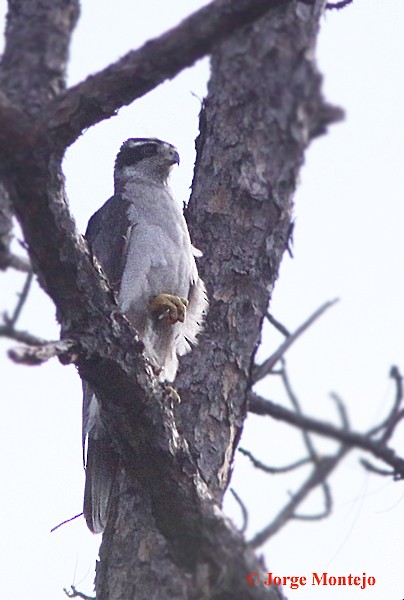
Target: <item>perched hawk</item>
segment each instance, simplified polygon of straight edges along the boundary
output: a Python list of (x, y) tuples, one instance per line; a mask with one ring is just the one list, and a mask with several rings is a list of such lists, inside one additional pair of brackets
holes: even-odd
[[(181, 207), (173, 197), (167, 182), (172, 166), (179, 163), (178, 151), (171, 145), (158, 139), (132, 138), (123, 143), (116, 158), (114, 176), (115, 193), (90, 219), (86, 233), (86, 238), (93, 253), (103, 268), (117, 297), (118, 304), (139, 334), (145, 345), (145, 351), (161, 380), (174, 381), (178, 366), (178, 356), (187, 353), (196, 340), (207, 306), (205, 287), (198, 274), (194, 257), (201, 255), (192, 245)], [(97, 398), (88, 384), (83, 382), (83, 452), (87, 441), (86, 478), (84, 501), (84, 514), (89, 529), (97, 533), (103, 531), (107, 521), (109, 500), (117, 467), (118, 458), (101, 423)]]

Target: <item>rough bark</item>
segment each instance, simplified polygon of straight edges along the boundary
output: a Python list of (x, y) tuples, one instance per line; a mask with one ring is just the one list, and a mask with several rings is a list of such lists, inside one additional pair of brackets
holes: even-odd
[[(293, 193), (304, 150), (311, 137), (322, 132), (333, 115), (321, 98), (319, 77), (312, 59), (321, 2), (314, 7), (292, 2), (253, 0), (216, 0), (203, 14), (209, 19), (216, 13), (218, 20), (208, 42), (198, 45), (194, 59), (209, 51), (218, 39), (223, 43), (215, 49), (209, 95), (202, 116), (192, 200), (187, 215), (195, 242), (205, 253), (201, 271), (210, 291), (211, 311), (199, 348), (185, 362), (178, 382), (183, 403), (173, 408), (142, 355), (142, 346), (126, 319), (118, 312), (107, 283), (94, 267), (85, 243), (78, 234), (67, 204), (60, 165), (64, 148), (78, 136), (83, 128), (111, 115), (117, 107), (134, 99), (185, 65), (179, 60), (184, 48), (178, 45), (167, 67), (164, 42), (159, 49), (163, 68), (146, 86), (141, 80), (124, 98), (118, 94), (137, 73), (139, 56), (157, 66), (159, 55), (155, 46), (145, 47), (135, 60), (114, 65), (126, 71), (117, 84), (118, 99), (88, 112), (86, 89), (96, 90), (94, 79), (63, 93), (68, 44), (78, 11), (75, 0), (11, 0), (7, 31), (7, 45), (0, 76), (4, 96), (0, 97), (0, 143), (1, 173), (29, 247), (31, 261), (41, 283), (55, 303), (64, 335), (75, 341), (75, 361), (83, 377), (93, 386), (105, 413), (105, 424), (122, 458), (123, 467), (110, 520), (103, 541), (96, 582), (98, 600), (215, 598), (220, 599), (283, 598), (278, 588), (249, 587), (244, 579), (249, 571), (262, 572), (263, 567), (243, 539), (221, 514), (220, 503), (229, 480), (232, 458), (244, 420), (251, 365), (260, 334), (262, 320), (289, 236)], [(250, 6), (253, 21), (271, 7), (267, 16), (222, 42), (241, 25), (240, 14), (246, 15)]]
[(239, 31), (221, 46), (212, 59), (212, 76), (201, 119), (201, 133), (197, 144), (199, 161), (193, 184), (193, 192), (187, 215), (194, 241), (203, 252), (202, 274), (207, 284), (211, 305), (206, 331), (194, 356), (189, 359), (178, 383), (183, 401), (180, 408), (182, 426), (188, 439), (194, 440), (192, 448), (202, 473), (217, 498), (221, 499), (229, 480), (231, 463), (246, 413), (246, 393), (250, 385), (250, 372), (260, 335), (262, 322), (278, 272), (282, 256), (288, 245), (292, 222), (292, 199), (304, 151), (311, 138), (324, 130), (329, 121), (329, 110), (321, 95), (321, 79), (317, 71), (313, 51), (318, 28), (319, 9), (292, 3), (289, 7), (267, 15), (250, 27)]
[[(292, 198), (304, 151), (311, 138), (325, 131), (326, 126), (340, 115), (324, 103), (320, 88), (321, 80), (314, 61), (313, 50), (318, 27), (319, 8), (293, 4), (287, 9), (281, 9), (238, 31), (213, 54), (209, 93), (201, 114), (201, 132), (197, 143), (198, 159), (187, 217), (194, 243), (205, 253), (199, 264), (210, 296), (210, 310), (205, 330), (196, 349), (184, 360), (176, 383), (182, 400), (176, 411), (180, 422), (180, 432), (184, 434), (199, 470), (216, 500), (221, 501), (230, 478), (232, 460), (246, 414), (246, 398), (250, 383), (250, 370), (260, 336), (262, 322), (283, 254), (287, 247), (292, 217)], [(116, 508), (116, 520), (104, 537), (97, 575), (97, 590), (104, 590), (104, 582), (116, 578), (116, 570), (109, 560), (110, 555), (120, 566), (133, 543), (133, 538), (140, 537), (146, 517), (149, 545), (161, 548), (161, 537), (145, 498), (133, 508), (133, 497), (122, 492)], [(148, 558), (149, 577), (165, 579), (164, 597), (191, 598), (195, 583), (185, 571), (179, 577), (184, 587), (173, 596), (171, 586), (178, 573), (176, 566), (161, 559), (161, 554), (149, 553)], [(125, 522), (133, 522), (132, 539), (126, 526), (123, 536), (118, 528), (125, 514)], [(131, 557), (128, 572), (140, 575), (139, 562)], [(103, 598), (124, 598), (110, 591)], [(199, 565), (199, 570), (210, 572), (212, 565)], [(216, 597), (212, 588), (207, 597)]]
[(117, 109), (143, 95), (167, 79), (172, 78), (182, 70), (210, 52), (212, 47), (227, 37), (240, 26), (252, 22), (270, 9), (274, 9), (289, 0), (216, 0), (184, 20), (180, 25), (157, 38), (149, 41), (138, 50), (130, 52), (117, 62), (72, 88), (61, 98), (50, 105), (43, 115), (42, 120), (54, 142), (65, 147), (74, 141), (84, 129), (116, 114)]
[[(22, 0), (9, 0), (6, 29), (5, 33), (7, 42), (0, 63), (0, 88), (1, 92), (0, 103), (3, 109), (11, 103), (18, 109), (23, 109), (25, 117), (36, 116), (49, 101), (53, 99), (65, 89), (65, 76), (71, 32), (77, 20), (79, 12), (77, 1), (55, 0), (51, 11), (47, 3), (29, 2)], [(0, 270), (12, 266), (24, 271), (24, 264), (10, 254), (10, 245), (12, 237), (12, 219), (13, 213), (7, 188), (0, 181)], [(1, 127), (4, 143), (8, 145), (10, 153), (14, 154), (13, 135), (18, 128), (18, 118), (13, 118), (10, 131), (7, 113), (2, 120)], [(3, 164), (3, 171), (8, 167)]]

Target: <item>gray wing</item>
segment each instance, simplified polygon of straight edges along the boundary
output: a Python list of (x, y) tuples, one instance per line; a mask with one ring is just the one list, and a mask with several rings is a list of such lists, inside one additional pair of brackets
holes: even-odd
[(85, 237), (93, 254), (97, 258), (109, 280), (112, 287), (115, 291), (119, 290), (121, 280), (126, 260), (128, 235), (131, 225), (128, 215), (128, 210), (130, 203), (119, 195), (114, 195), (91, 217), (86, 230)]
[[(83, 416), (82, 427), (83, 457), (86, 469), (86, 476), (83, 511), (89, 529), (96, 533), (102, 532), (107, 522), (108, 508), (118, 463), (118, 458), (106, 433), (103, 429), (99, 415), (99, 408), (97, 400), (93, 391), (87, 382), (83, 382)], [(121, 196), (117, 195), (109, 199), (91, 218), (88, 224), (85, 236), (92, 252), (102, 267), (114, 291), (118, 293), (126, 260), (128, 234), (131, 224), (128, 218), (128, 203)]]
[[(118, 293), (126, 260), (127, 250), (127, 241), (130, 224), (128, 216), (128, 203), (119, 195), (115, 195), (108, 200), (89, 220), (85, 236), (93, 255), (97, 258), (109, 281), (112, 288)], [(92, 390), (87, 392), (84, 385), (83, 402), (83, 420), (82, 424), (83, 446), (90, 429), (89, 423), (91, 398), (93, 394)]]

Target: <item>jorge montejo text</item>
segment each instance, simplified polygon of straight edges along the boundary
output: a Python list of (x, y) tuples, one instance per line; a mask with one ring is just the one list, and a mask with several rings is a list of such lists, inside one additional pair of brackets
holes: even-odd
[(365, 573), (359, 576), (350, 574), (348, 575), (331, 575), (327, 572), (319, 573), (314, 572), (309, 576), (277, 576), (269, 572), (264, 575), (256, 573), (249, 573), (246, 578), (248, 585), (253, 586), (263, 585), (268, 586), (272, 585), (288, 587), (292, 589), (298, 589), (299, 587), (308, 585), (315, 586), (332, 586), (336, 587), (353, 586), (364, 589), (368, 586), (374, 586), (376, 582), (375, 576), (369, 576)]

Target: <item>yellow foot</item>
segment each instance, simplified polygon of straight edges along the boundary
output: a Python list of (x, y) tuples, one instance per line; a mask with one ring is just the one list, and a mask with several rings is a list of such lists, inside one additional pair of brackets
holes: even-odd
[(166, 386), (164, 392), (164, 393), (169, 400), (173, 403), (179, 404), (181, 400), (179, 395), (177, 391), (171, 386)]
[(189, 300), (174, 295), (162, 293), (152, 297), (149, 301), (149, 309), (152, 314), (156, 314), (159, 319), (163, 319), (170, 324), (174, 324), (177, 322), (184, 322), (186, 309)]

